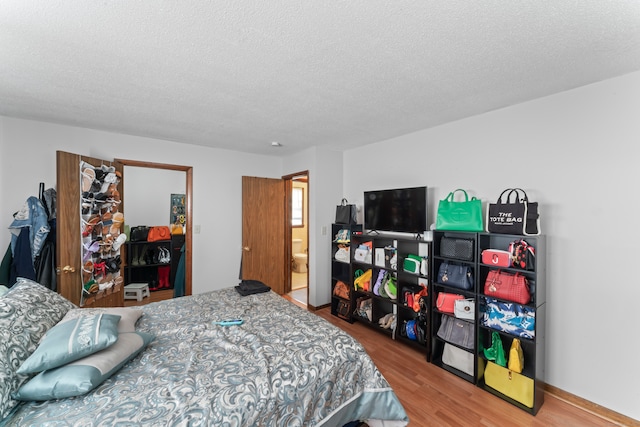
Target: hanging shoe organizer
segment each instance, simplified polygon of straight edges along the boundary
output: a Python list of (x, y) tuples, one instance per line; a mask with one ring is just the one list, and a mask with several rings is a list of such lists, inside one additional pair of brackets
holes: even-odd
[(120, 250), (127, 237), (122, 232), (122, 226), (124, 222), (124, 214), (118, 210), (121, 202), (118, 186), (122, 175), (112, 166), (101, 165), (97, 167), (81, 160), (80, 165), (80, 207), (81, 212), (82, 278), (83, 286), (81, 300), (81, 307), (91, 299), (110, 294), (123, 286), (124, 281), (120, 271), (121, 260), (120, 255)]

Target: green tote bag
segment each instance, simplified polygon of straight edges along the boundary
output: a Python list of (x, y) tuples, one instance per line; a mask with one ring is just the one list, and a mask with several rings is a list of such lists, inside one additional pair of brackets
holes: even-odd
[[(436, 227), (437, 230), (465, 231), (480, 232), (484, 231), (483, 217), (482, 212), (482, 202), (475, 197), (469, 198), (465, 190), (461, 189), (457, 189), (448, 194), (446, 198), (439, 201), (437, 212)], [(464, 194), (464, 201), (455, 201), (454, 197), (457, 192)]]

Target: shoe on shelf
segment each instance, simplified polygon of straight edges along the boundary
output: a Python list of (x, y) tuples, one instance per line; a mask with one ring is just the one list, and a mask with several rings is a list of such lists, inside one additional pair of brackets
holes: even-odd
[(393, 317), (393, 313), (389, 313), (380, 318), (378, 322), (380, 326), (384, 328), (392, 315)]
[(143, 265), (150, 264), (148, 261), (148, 249), (147, 245), (143, 245), (141, 249), (138, 261), (139, 265)]
[(136, 245), (132, 245), (128, 248), (131, 250), (131, 264), (132, 266), (136, 266), (140, 265), (139, 262), (138, 246)]

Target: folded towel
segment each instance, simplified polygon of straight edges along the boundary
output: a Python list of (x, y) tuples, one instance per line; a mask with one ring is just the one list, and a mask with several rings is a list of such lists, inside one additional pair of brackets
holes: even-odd
[(260, 281), (254, 280), (242, 280), (240, 284), (237, 286), (235, 288), (238, 293), (243, 296), (255, 294), (260, 293), (267, 292), (271, 290), (271, 288)]

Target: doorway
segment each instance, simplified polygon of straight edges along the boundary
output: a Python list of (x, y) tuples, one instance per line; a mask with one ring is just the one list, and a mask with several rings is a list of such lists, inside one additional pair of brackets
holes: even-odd
[[(183, 295), (192, 295), (192, 230), (193, 226), (192, 221), (193, 185), (193, 167), (187, 166), (168, 164), (122, 159), (115, 159), (116, 164), (119, 164), (124, 174), (126, 166), (131, 172), (132, 168), (142, 168), (151, 171), (159, 171), (178, 172), (178, 177), (182, 175), (183, 184), (178, 188), (184, 189), (185, 203), (185, 222), (186, 226), (184, 232), (184, 284)], [(170, 291), (161, 291), (162, 296), (158, 296), (157, 300), (172, 298), (175, 294), (173, 289)], [(121, 194), (124, 206), (126, 203), (126, 189), (123, 187)], [(169, 213), (167, 209), (166, 214), (166, 223), (169, 223)], [(150, 191), (151, 194), (156, 194), (156, 191)], [(139, 222), (143, 224), (144, 220)], [(163, 220), (160, 224), (165, 223)]]
[(283, 177), (286, 182), (287, 196), (289, 211), (287, 224), (290, 232), (284, 234), (290, 236), (288, 240), (290, 259), (289, 266), (289, 274), (291, 286), (287, 296), (305, 306), (308, 304), (309, 270), (309, 187), (308, 170)]

